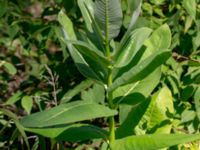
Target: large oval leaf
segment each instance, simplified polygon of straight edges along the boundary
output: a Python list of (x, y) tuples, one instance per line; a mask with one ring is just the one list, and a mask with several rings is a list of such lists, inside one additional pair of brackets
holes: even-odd
[(193, 135), (181, 134), (153, 134), (155, 135), (150, 135), (132, 136), (128, 137), (114, 141), (111, 145), (112, 150), (156, 150), (176, 145), (193, 141), (198, 140), (200, 139), (200, 134)]
[(116, 112), (118, 111), (112, 110), (102, 105), (97, 104), (93, 103), (89, 103), (81, 101), (77, 101), (75, 102), (68, 103), (66, 104), (62, 104), (58, 106), (45, 111), (36, 113), (23, 118), (21, 121), (22, 125), (25, 127), (30, 127), (34, 128), (39, 127), (48, 127), (62, 125), (76, 122), (80, 121), (93, 119), (96, 118), (112, 116), (118, 113)]
[(119, 54), (115, 56), (117, 60), (116, 59), (115, 67), (121, 67), (125, 66), (130, 63), (134, 56), (135, 56), (142, 46), (144, 42), (149, 36), (152, 31), (150, 28), (142, 27), (144, 28), (141, 28), (137, 29), (130, 33), (128, 38), (120, 44), (120, 50)]
[(86, 124), (71, 124), (73, 125), (61, 126), (50, 128), (25, 128), (25, 130), (31, 132), (42, 135), (42, 136), (46, 137), (60, 141), (64, 141), (75, 142), (84, 140), (97, 139), (101, 138), (102, 139), (107, 139), (107, 135), (108, 135), (107, 131), (104, 130), (95, 126)]
[[(89, 65), (85, 60), (81, 54), (73, 47), (71, 43), (67, 43), (67, 45), (69, 52), (75, 63), (77, 67), (81, 74), (82, 74), (88, 78), (94, 79), (94, 80), (98, 81), (102, 81), (98, 75), (93, 71)], [(66, 40), (76, 40), (76, 36), (74, 32), (73, 25), (69, 18), (65, 15), (63, 11), (60, 11), (59, 15), (58, 16), (58, 20), (62, 26), (63, 28), (64, 36)], [(65, 41), (62, 37), (58, 37), (64, 42)]]
[(123, 74), (113, 82), (112, 86), (108, 89), (111, 91), (122, 85), (124, 85), (130, 83), (136, 82), (143, 79), (157, 68), (167, 60), (170, 56), (170, 51), (168, 50), (160, 50), (162, 51), (158, 51), (150, 56), (139, 64), (134, 67), (127, 72), (126, 72)]
[(196, 0), (183, 0), (183, 6), (186, 10), (189, 15), (194, 19), (196, 18)]
[(147, 57), (151, 54), (159, 50), (159, 51), (163, 49), (168, 49), (171, 43), (171, 32), (169, 26), (166, 24), (164, 24), (154, 31), (148, 40), (146, 40), (144, 44), (147, 48), (145, 51), (147, 53), (143, 54), (146, 56), (144, 57), (143, 56), (143, 60), (145, 57)]
[[(144, 115), (141, 119), (138, 126), (140, 126), (135, 130), (137, 133), (141, 133), (141, 131), (139, 130), (146, 130), (150, 132), (162, 133), (170, 133), (172, 125), (170, 124), (168, 114), (173, 114), (174, 112), (173, 102), (173, 98), (171, 92), (167, 87), (163, 87), (161, 90), (153, 95), (150, 103)], [(145, 124), (147, 128), (143, 129), (145, 128), (139, 129)]]
[(121, 2), (118, 0), (95, 0), (95, 19), (97, 22), (105, 37), (107, 35), (110, 40), (114, 38), (119, 34), (120, 28), (122, 24), (122, 15)]
[(132, 16), (129, 24), (128, 31), (132, 30), (133, 26), (137, 20), (139, 16), (141, 9), (142, 0), (127, 0), (129, 9), (129, 11), (132, 11)]

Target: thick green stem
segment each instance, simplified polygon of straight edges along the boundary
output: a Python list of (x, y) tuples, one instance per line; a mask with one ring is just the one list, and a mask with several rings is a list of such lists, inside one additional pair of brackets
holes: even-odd
[[(113, 142), (115, 139), (115, 123), (114, 116), (110, 116), (112, 117), (109, 117), (109, 131), (110, 133), (109, 138), (109, 142)], [(113, 96), (112, 92), (107, 92), (107, 98), (109, 105), (110, 108), (113, 109)], [(109, 69), (108, 83), (108, 87), (110, 87), (112, 84), (112, 67), (107, 68)]]
[[(108, 30), (109, 25), (108, 14), (107, 15), (108, 9), (108, 5), (107, 7), (108, 1), (109, 0), (106, 0), (106, 11), (104, 12), (106, 12), (105, 16), (106, 14), (106, 18), (105, 35), (105, 42), (106, 56), (110, 61), (111, 59), (111, 55), (109, 43), (109, 28)], [(110, 133), (109, 137), (109, 141), (110, 143), (114, 141), (115, 139), (115, 123), (114, 116), (110, 116), (112, 117), (109, 117), (109, 133)], [(112, 75), (113, 73), (113, 69), (112, 65), (109, 65), (108, 68), (108, 74), (107, 85), (109, 88), (112, 84), (113, 79)], [(113, 96), (112, 92), (107, 92), (107, 100), (110, 108), (113, 109)]]

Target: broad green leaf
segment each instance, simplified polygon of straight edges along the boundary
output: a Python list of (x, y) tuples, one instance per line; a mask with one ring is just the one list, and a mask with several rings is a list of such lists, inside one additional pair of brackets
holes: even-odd
[(24, 109), (25, 109), (28, 114), (30, 114), (33, 104), (33, 101), (31, 97), (29, 96), (24, 96), (21, 101), (21, 104)]
[[(75, 63), (79, 71), (85, 76), (92, 79), (99, 81), (101, 81), (101, 80), (98, 76), (91, 68), (88, 63), (87, 63), (83, 57), (72, 45), (68, 43), (67, 45), (69, 52)], [(76, 37), (74, 32), (73, 25), (69, 18), (65, 15), (63, 11), (60, 11), (59, 15), (58, 16), (58, 20), (63, 27), (64, 32), (64, 36), (66, 40), (76, 40)], [(60, 37), (59, 38), (63, 41), (65, 40)]]
[(122, 17), (121, 2), (118, 0), (96, 0), (95, 3), (95, 19), (103, 33), (105, 37), (108, 36), (107, 38), (110, 40), (118, 36), (122, 23)]
[(195, 106), (197, 114), (198, 119), (200, 120), (200, 87), (198, 87), (195, 92), (194, 97)]
[(74, 48), (75, 46), (76, 50), (78, 50), (85, 60), (86, 62), (89, 66), (96, 74), (102, 81), (106, 81), (107, 77), (107, 73), (108, 73), (106, 68), (111, 62), (105, 57), (104, 57), (102, 53), (94, 47), (84, 42), (78, 41), (69, 41), (65, 40), (64, 42), (68, 43), (73, 44)]
[(93, 16), (94, 14), (94, 8), (92, 0), (78, 0), (78, 4), (80, 9), (86, 25), (87, 29), (91, 32), (93, 32), (93, 21), (89, 13), (88, 14), (88, 9)]
[(81, 95), (81, 99), (88, 102), (91, 102), (104, 104), (105, 96), (105, 91), (103, 86), (99, 84), (94, 84), (93, 87), (84, 91), (82, 91)]
[(196, 0), (183, 0), (183, 6), (186, 10), (189, 15), (195, 20), (196, 16)]
[(156, 87), (160, 80), (161, 74), (161, 69), (159, 68), (152, 73), (143, 80), (138, 83), (133, 84), (129, 84), (118, 88), (113, 92), (114, 97), (114, 103), (116, 103), (116, 102), (120, 104), (119, 109), (119, 113), (120, 127), (117, 129), (116, 134), (117, 138), (120, 138), (125, 137), (129, 135), (133, 135), (134, 133), (134, 128), (136, 127), (146, 111), (150, 102), (151, 101), (147, 98), (151, 93), (155, 87)]
[(19, 91), (16, 93), (7, 100), (5, 104), (10, 105), (14, 104), (21, 99), (23, 93), (20, 91)]
[[(159, 51), (163, 49), (168, 49), (171, 43), (171, 32), (169, 26), (166, 24), (163, 25), (159, 27), (159, 28), (155, 30), (149, 38), (150, 39), (146, 40), (144, 44), (147, 48), (145, 51), (146, 53), (145, 52), (145, 57), (147, 57), (151, 54), (157, 51)], [(144, 60), (144, 57), (143, 58)]]
[[(120, 111), (119, 116), (120, 114), (120, 122), (121, 124), (119, 128), (117, 128), (116, 133), (116, 137), (119, 138), (128, 137), (126, 136), (134, 135), (134, 129), (138, 124), (146, 111), (146, 110), (148, 107), (150, 100), (145, 98), (142, 94), (138, 93), (134, 93), (127, 96), (131, 99), (133, 99), (131, 102), (129, 99), (128, 105), (120, 105)], [(131, 103), (132, 101), (132, 105), (130, 105)]]
[(110, 64), (110, 61), (105, 57), (104, 56), (99, 50), (92, 46), (87, 43), (80, 41), (65, 41), (71, 43), (81, 54), (89, 57), (94, 61), (98, 62), (98, 63), (103, 65), (106, 66)]
[(107, 139), (107, 135), (108, 135), (107, 131), (92, 125), (82, 124), (73, 124), (71, 125), (61, 126), (50, 128), (52, 127), (42, 128), (25, 128), (25, 130), (31, 132), (36, 133), (48, 138), (55, 139), (58, 141), (79, 142), (77, 141), (79, 141), (95, 139)]
[(139, 126), (143, 126), (143, 124), (146, 124), (148, 130), (151, 132), (152, 129), (154, 131), (152, 132), (163, 133), (170, 133), (171, 129), (171, 125), (169, 125), (169, 119), (168, 114), (173, 114), (174, 112), (173, 102), (173, 98), (171, 92), (167, 87), (163, 87), (161, 90), (153, 95), (150, 103), (143, 117), (140, 121)]
[(185, 123), (193, 121), (195, 119), (196, 115), (195, 111), (191, 110), (184, 110), (181, 115), (181, 123)]
[(28, 139), (25, 132), (23, 127), (20, 123), (17, 116), (12, 112), (6, 109), (0, 108), (0, 112), (3, 112), (3, 114), (11, 118), (15, 124), (17, 128), (24, 140), (26, 145), (27, 145), (28, 150), (30, 149), (30, 148), (29, 144)]
[(135, 136), (131, 136), (121, 139), (117, 140), (112, 143), (111, 144), (111, 148), (114, 150), (155, 150), (172, 146), (185, 143), (191, 142), (196, 140), (200, 140), (200, 134), (154, 134), (152, 135), (147, 135)]
[(142, 0), (128, 0), (128, 6), (131, 12), (132, 12), (132, 16), (129, 24), (128, 31), (132, 30), (133, 26), (137, 20), (139, 16), (141, 9)]
[(60, 101), (61, 105), (63, 103), (65, 103), (69, 101), (76, 95), (82, 91), (90, 87), (93, 83), (93, 81), (89, 80), (85, 80), (83, 81), (72, 89), (71, 89), (66, 93), (64, 95), (61, 99)]
[(137, 53), (140, 49), (142, 46), (144, 42), (149, 36), (152, 31), (151, 29), (145, 27), (134, 30), (130, 33), (128, 39), (127, 37), (126, 41), (125, 41), (120, 44), (120, 48), (119, 53), (117, 56), (115, 56), (117, 60), (116, 59), (115, 67), (121, 67), (125, 66), (130, 63), (133, 58), (134, 57), (135, 57)]
[(80, 121), (93, 119), (102, 117), (106, 117), (115, 115), (117, 112), (106, 107), (105, 106), (93, 103), (89, 103), (82, 101), (77, 101), (69, 103), (66, 104), (62, 104), (58, 106), (42, 112), (35, 113), (23, 118), (21, 121), (22, 125), (27, 128), (33, 127), (31, 128), (38, 127), (46, 127), (63, 125)]
[[(161, 69), (159, 68), (154, 71), (155, 72), (150, 73), (147, 77), (142, 80), (135, 83), (131, 83), (124, 86), (122, 86), (116, 89), (113, 93), (113, 98), (114, 103), (118, 104), (122, 103), (126, 103), (123, 101), (129, 101), (129, 98), (127, 96), (134, 93), (139, 94), (139, 93), (143, 95), (143, 96), (147, 98), (158, 84), (160, 80), (161, 76)], [(137, 101), (137, 100), (133, 98), (134, 99), (130, 99), (130, 101)], [(146, 86), (147, 85), (149, 86)]]
[(111, 91), (119, 87), (120, 86), (125, 85), (129, 83), (133, 83), (139, 81), (143, 79), (147, 76), (152, 72), (166, 61), (170, 56), (170, 51), (168, 50), (160, 50), (162, 51), (158, 51), (153, 54), (139, 64), (134, 67), (120, 76), (120, 77), (115, 80), (112, 85), (109, 89)]
[(14, 75), (17, 73), (17, 70), (14, 65), (8, 62), (6, 62), (3, 64), (5, 68), (9, 74)]
[(0, 17), (1, 17), (7, 12), (8, 6), (8, 2), (6, 1), (1, 1), (0, 4)]

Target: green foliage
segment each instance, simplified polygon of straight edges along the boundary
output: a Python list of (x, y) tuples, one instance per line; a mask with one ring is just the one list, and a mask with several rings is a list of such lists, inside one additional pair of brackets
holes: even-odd
[(20, 149), (105, 149), (134, 149), (138, 150), (143, 149), (198, 149), (199, 132), (200, 112), (200, 90), (199, 86), (200, 80), (200, 60), (199, 51), (200, 23), (199, 19), (200, 13), (199, 0), (168, 1), (163, 0), (68, 0), (40, 1), (36, 0), (19, 2), (6, 0), (0, 2), (0, 86), (0, 149), (16, 149), (20, 144)]

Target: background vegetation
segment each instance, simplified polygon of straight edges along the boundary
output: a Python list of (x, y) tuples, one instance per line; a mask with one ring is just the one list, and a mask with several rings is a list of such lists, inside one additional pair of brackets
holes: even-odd
[[(27, 145), (32, 149), (63, 149), (67, 148), (76, 149), (97, 149), (104, 148), (106, 144), (101, 140), (88, 140), (72, 142), (62, 142), (31, 133), (25, 132), (19, 121), (24, 116), (51, 108), (65, 102), (73, 101), (79, 99), (92, 101), (96, 100), (99, 103), (104, 103), (104, 89), (93, 81), (87, 80), (80, 74), (75, 65), (66, 48), (59, 39), (59, 30), (61, 27), (58, 21), (57, 16), (62, 8), (73, 23), (75, 29), (80, 32), (85, 29), (84, 22), (81, 12), (76, 0), (31, 0), (27, 1), (13, 0), (0, 0), (0, 101), (0, 148), (5, 149), (27, 149)], [(163, 91), (172, 95), (174, 109), (173, 114), (168, 114), (167, 118), (170, 123), (172, 133), (199, 133), (200, 109), (200, 8), (199, 0), (144, 0), (142, 4), (142, 10), (139, 18), (134, 26), (135, 29), (142, 27), (148, 27), (154, 30), (166, 23), (169, 25), (172, 35), (172, 43), (170, 47), (172, 51), (172, 55), (162, 67), (162, 75), (160, 80), (156, 87), (151, 93), (154, 97)], [(122, 0), (123, 22), (119, 35), (114, 39), (119, 42), (127, 29), (131, 16), (130, 1)], [(107, 120), (103, 118), (82, 122), (93, 124), (102, 128), (108, 128)], [(171, 147), (171, 149), (198, 149), (200, 143), (194, 142), (192, 143)], [(157, 128), (144, 127), (146, 133), (155, 133)], [(119, 123), (124, 119), (116, 117), (117, 123)], [(144, 130), (137, 130), (137, 132), (143, 132)], [(149, 84), (144, 85), (148, 89)], [(144, 122), (139, 124), (145, 126)]]

